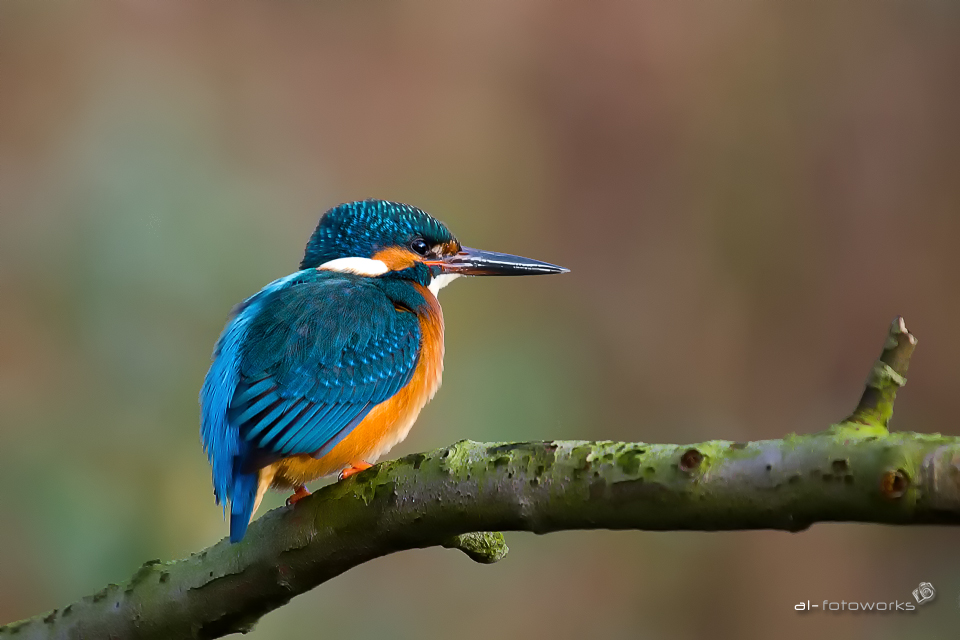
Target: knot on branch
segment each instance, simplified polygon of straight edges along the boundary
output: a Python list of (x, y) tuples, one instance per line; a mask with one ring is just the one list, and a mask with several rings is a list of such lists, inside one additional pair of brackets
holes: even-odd
[(499, 532), (472, 532), (452, 537), (442, 544), (443, 548), (454, 548), (462, 551), (473, 560), (479, 563), (486, 564), (496, 563), (507, 555), (509, 549), (505, 542), (503, 534)]

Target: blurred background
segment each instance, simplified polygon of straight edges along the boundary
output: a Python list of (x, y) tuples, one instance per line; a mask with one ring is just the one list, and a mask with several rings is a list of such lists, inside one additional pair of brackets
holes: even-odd
[[(894, 314), (902, 314), (920, 341), (892, 427), (960, 435), (956, 415), (960, 365), (960, 7), (950, 3), (608, 2), (365, 3), (6, 0), (0, 11), (0, 623), (32, 615), (124, 580), (147, 558), (180, 558), (226, 535), (198, 438), (197, 396), (214, 343), (233, 304), (294, 269), (321, 212), (342, 201), (378, 196), (416, 204), (448, 223), (466, 244), (553, 261), (573, 270), (562, 278), (461, 280), (442, 294), (448, 330), (445, 384), (396, 456), (468, 438), (487, 441), (568, 438), (690, 443), (715, 438), (746, 440), (821, 430), (853, 409)], [(497, 566), (477, 566), (456, 552), (435, 549), (397, 554), (357, 568), (267, 616), (251, 637), (520, 638), (762, 638), (954, 636), (960, 618), (960, 548), (957, 529), (819, 524), (802, 533), (761, 532), (705, 533), (584, 532), (507, 535), (512, 554)], [(904, 601), (921, 580), (934, 584), (939, 600), (911, 614), (799, 614), (793, 604), (810, 599)]]

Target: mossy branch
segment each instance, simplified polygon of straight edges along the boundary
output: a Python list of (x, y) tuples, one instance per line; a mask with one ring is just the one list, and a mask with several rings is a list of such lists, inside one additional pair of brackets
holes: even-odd
[(464, 441), (439, 450), (382, 463), (347, 480), (324, 488), (293, 506), (276, 509), (255, 522), (240, 545), (221, 542), (186, 559), (173, 562), (148, 561), (126, 585), (113, 585), (66, 608), (0, 628), (0, 638), (213, 638), (250, 629), (260, 617), (298, 595), (366, 561), (401, 550), (437, 546), (458, 548), (480, 562), (497, 562), (507, 551), (501, 534), (476, 531), (519, 530), (540, 533), (569, 529), (716, 530), (757, 529), (802, 530), (814, 522), (849, 521), (907, 525), (960, 523), (960, 438), (900, 432), (886, 432), (896, 389), (903, 384), (909, 356), (916, 342), (897, 318), (879, 363), (873, 368), (863, 397), (852, 417), (819, 433), (753, 442), (710, 441), (689, 446), (577, 441), (493, 444)]

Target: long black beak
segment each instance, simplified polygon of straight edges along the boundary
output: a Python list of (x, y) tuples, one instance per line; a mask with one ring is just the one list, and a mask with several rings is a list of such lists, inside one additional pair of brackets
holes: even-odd
[(548, 263), (514, 255), (480, 250), (466, 247), (462, 247), (461, 251), (456, 254), (440, 260), (429, 260), (425, 262), (437, 276), (444, 273), (453, 274), (480, 276), (516, 276), (567, 273), (568, 269)]

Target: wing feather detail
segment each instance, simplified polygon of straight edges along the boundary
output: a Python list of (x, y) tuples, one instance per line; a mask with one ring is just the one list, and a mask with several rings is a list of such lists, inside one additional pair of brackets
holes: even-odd
[(391, 302), (373, 283), (340, 274), (317, 281), (298, 284), (283, 290), (266, 302), (252, 321), (241, 352), (240, 379), (229, 410), (229, 420), (259, 459), (275, 459), (300, 454), (313, 455), (346, 436), (376, 405), (396, 394), (414, 376), (422, 332), (414, 314), (398, 311)]

